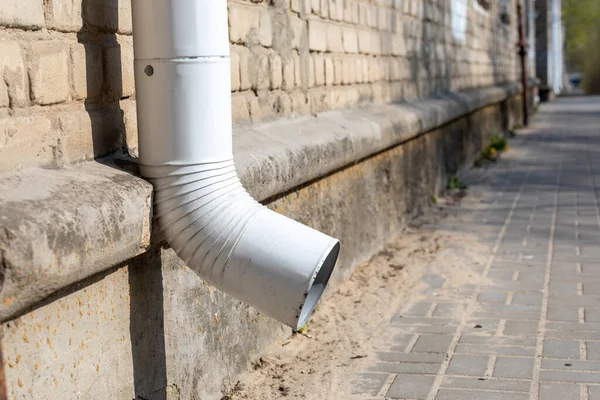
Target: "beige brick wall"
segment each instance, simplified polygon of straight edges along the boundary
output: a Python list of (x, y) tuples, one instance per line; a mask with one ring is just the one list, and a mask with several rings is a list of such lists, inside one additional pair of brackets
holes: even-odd
[[(329, 110), (425, 97), (439, 91), (459, 90), (516, 80), (517, 74), (515, 49), (516, 37), (516, 17), (507, 25), (500, 20), (497, 1), (486, 11), (477, 6), (475, 0), (230, 0), (228, 4), (232, 63), (233, 116), (236, 123), (255, 123), (267, 120), (313, 114)], [(137, 154), (131, 13), (130, 0), (5, 0), (0, 10), (0, 152), (0, 171), (35, 165), (56, 167), (118, 151)], [(460, 3), (466, 16), (463, 39), (452, 28), (462, 17)], [(515, 0), (510, 0), (510, 10), (516, 9)]]

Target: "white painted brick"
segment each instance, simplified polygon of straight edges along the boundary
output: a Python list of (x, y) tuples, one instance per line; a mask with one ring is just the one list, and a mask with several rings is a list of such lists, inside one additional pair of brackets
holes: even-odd
[(333, 60), (331, 57), (326, 57), (324, 61), (325, 61), (325, 84), (328, 86), (333, 85), (335, 81), (335, 70)]
[(271, 16), (269, 12), (265, 9), (260, 12), (260, 43), (264, 46), (269, 48), (272, 44), (272, 37), (273, 37)]
[(325, 61), (323, 56), (319, 54), (313, 54), (312, 56), (314, 65), (314, 69), (315, 85), (317, 86), (321, 86), (325, 84)]
[(125, 34), (132, 34), (132, 28), (131, 0), (108, 1), (104, 0), (86, 0), (86, 8), (84, 11), (84, 17), (90, 24), (110, 31)]
[(298, 17), (294, 15), (290, 17), (290, 24), (292, 29), (293, 35), (292, 43), (291, 44), (293, 49), (299, 49), (305, 35), (306, 25), (305, 21)]
[(320, 16), (325, 19), (328, 19), (329, 17), (329, 1), (327, 0), (321, 0), (320, 11)]
[(22, 50), (18, 42), (14, 41), (0, 41), (0, 75), (8, 86), (7, 90), (10, 102), (13, 107), (26, 107), (29, 103), (29, 95), (28, 76), (24, 61)]
[(288, 57), (282, 60), (283, 68), (283, 72), (282, 89), (286, 91), (292, 91), (295, 85), (294, 59), (292, 57)]
[(74, 32), (80, 31), (83, 26), (82, 15), (82, 0), (48, 0), (46, 6), (47, 16), (46, 21), (48, 28), (61, 31)]
[(251, 88), (251, 83), (249, 73), (249, 55), (250, 57), (249, 51), (246, 47), (240, 46), (234, 46), (236, 52), (238, 53), (240, 66), (240, 88), (242, 91), (247, 90)]
[(309, 49), (313, 51), (327, 51), (327, 25), (320, 20), (315, 18), (308, 19), (309, 45)]
[(344, 26), (343, 29), (343, 45), (345, 53), (358, 53), (358, 37), (356, 28)]
[(77, 100), (88, 99), (96, 99), (100, 97), (102, 88), (103, 73), (102, 68), (102, 49), (97, 45), (76, 43), (71, 45), (71, 71), (72, 93), (73, 98)]
[(327, 50), (331, 52), (343, 52), (344, 50), (341, 26), (334, 24), (327, 24)]
[(239, 91), (241, 86), (240, 77), (240, 57), (236, 49), (236, 46), (230, 46), (231, 73), (231, 87), (232, 91)]
[(343, 64), (341, 56), (337, 56), (333, 58), (334, 70), (334, 84), (338, 85), (342, 83), (343, 79)]
[(245, 43), (248, 35), (251, 29), (259, 29), (261, 17), (260, 8), (256, 6), (246, 6), (236, 3), (229, 3), (229, 29), (230, 41), (236, 43)]
[(273, 90), (281, 88), (283, 78), (282, 63), (281, 58), (278, 54), (272, 53), (269, 58), (270, 78), (270, 89)]
[(66, 44), (58, 41), (38, 41), (31, 45), (30, 65), (31, 89), (33, 99), (36, 104), (45, 105), (60, 103), (66, 101), (69, 95), (70, 90), (69, 77), (69, 52)]
[(38, 29), (44, 26), (44, 19), (43, 0), (2, 0), (2, 4), (0, 6), (0, 26), (14, 27), (32, 29)]

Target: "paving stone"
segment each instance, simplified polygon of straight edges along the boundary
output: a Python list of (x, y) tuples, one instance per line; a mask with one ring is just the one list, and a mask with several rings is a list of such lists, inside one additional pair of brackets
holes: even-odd
[(433, 303), (427, 303), (422, 302), (414, 304), (409, 310), (407, 310), (404, 314), (404, 315), (413, 316), (426, 316), (429, 311), (433, 305)]
[(529, 400), (529, 394), (507, 392), (503, 393), (499, 392), (475, 391), (452, 390), (448, 389), (441, 389), (435, 398), (435, 400)]
[(407, 399), (422, 400), (426, 399), (431, 388), (435, 380), (435, 376), (422, 376), (402, 375), (398, 375), (395, 379), (387, 393), (386, 397), (394, 399)]
[(580, 355), (580, 346), (579, 341), (566, 340), (554, 339), (545, 339), (544, 342), (543, 353), (543, 357), (548, 358), (579, 359)]
[(566, 382), (579, 383), (593, 383), (600, 384), (600, 373), (595, 373), (576, 371), (557, 371), (541, 370), (540, 373), (540, 380), (543, 381)]
[(532, 357), (535, 353), (535, 348), (531, 347), (506, 346), (490, 345), (468, 344), (460, 343), (455, 347), (455, 352), (458, 354), (473, 354), (506, 355), (528, 357)]
[(413, 346), (412, 352), (421, 353), (446, 353), (449, 347), (452, 340), (452, 336), (446, 335), (421, 335), (416, 342), (414, 348)]
[(507, 296), (507, 293), (503, 292), (486, 292), (484, 293), (480, 293), (477, 297), (477, 301), (483, 303), (493, 303), (504, 304), (506, 300)]
[(531, 385), (531, 381), (521, 380), (489, 378), (463, 377), (451, 376), (445, 376), (440, 387), (447, 388), (479, 390), (492, 390), (516, 392), (529, 392)]
[(544, 359), (542, 362), (542, 369), (562, 370), (575, 371), (587, 371), (600, 372), (600, 362), (596, 361), (578, 360), (565, 360)]
[(591, 400), (600, 400), (600, 386), (590, 386), (592, 385), (588, 386), (588, 399)]
[(579, 385), (560, 383), (546, 383), (544, 382), (540, 384), (540, 399), (547, 400), (580, 400), (580, 396), (581, 390)]
[(533, 358), (514, 358), (498, 357), (495, 366), (494, 371), (492, 375), (496, 377), (504, 378), (527, 379), (532, 379), (534, 360)]
[(551, 321), (579, 322), (579, 307), (575, 306), (568, 306), (560, 304), (549, 304), (548, 308), (547, 319)]
[(384, 372), (400, 374), (436, 374), (438, 371), (440, 366), (438, 364), (426, 363), (378, 363), (373, 367), (369, 370), (376, 372)]
[(488, 356), (478, 355), (461, 355), (457, 354), (452, 357), (446, 373), (449, 375), (476, 376), (484, 377), (487, 369), (489, 358)]
[(446, 358), (445, 354), (439, 353), (409, 353), (387, 352), (376, 353), (379, 360), (389, 362), (400, 362), (409, 363), (413, 362), (422, 363), (436, 363), (440, 364)]
[(532, 305), (540, 305), (542, 302), (542, 293), (515, 293), (512, 300), (511, 304)]
[(352, 387), (352, 394), (357, 394), (371, 396), (377, 396), (385, 384), (390, 378), (390, 374), (378, 373), (361, 373), (356, 375), (353, 382)]
[(485, 336), (463, 335), (459, 341), (459, 343), (482, 344), (490, 345), (513, 346), (528, 346), (532, 347), (536, 346), (537, 342), (536, 338), (517, 337), (495, 336)]
[(536, 336), (538, 331), (538, 321), (521, 321), (507, 320), (504, 330), (504, 334), (510, 336)]

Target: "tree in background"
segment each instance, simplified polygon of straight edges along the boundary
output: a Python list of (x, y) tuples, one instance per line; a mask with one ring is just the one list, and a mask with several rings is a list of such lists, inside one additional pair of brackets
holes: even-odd
[(583, 83), (584, 90), (588, 93), (600, 94), (600, 0), (562, 0), (563, 8), (562, 12), (566, 31), (566, 47), (565, 51), (566, 57), (567, 67), (569, 71), (577, 71), (582, 73)]

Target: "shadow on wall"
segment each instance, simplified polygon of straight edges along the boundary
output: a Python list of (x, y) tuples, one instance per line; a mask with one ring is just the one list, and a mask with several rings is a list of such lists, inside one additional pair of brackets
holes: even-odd
[(86, 73), (85, 109), (89, 116), (91, 124), (93, 155), (95, 159), (112, 153), (121, 151), (125, 154), (129, 154), (126, 137), (124, 114), (119, 103), (124, 96), (122, 61), (122, 49), (116, 32), (119, 30), (119, 0), (82, 0), (82, 11), (83, 27), (77, 34), (78, 42), (83, 44), (85, 53)]
[[(127, 144), (124, 113), (121, 107), (121, 100), (132, 94), (130, 89), (125, 89), (122, 62), (123, 56), (120, 41), (125, 38), (117, 35), (119, 28), (119, 0), (82, 0), (83, 27), (78, 33), (78, 42), (83, 44), (85, 53), (86, 73), (86, 89), (85, 110), (90, 116), (94, 159), (119, 151), (129, 156), (129, 149)], [(161, 257), (158, 250), (149, 252), (134, 259), (129, 267), (130, 307), (130, 335), (132, 351), (135, 399), (144, 400), (163, 400), (167, 398), (166, 388), (167, 384), (164, 325), (162, 271)]]

